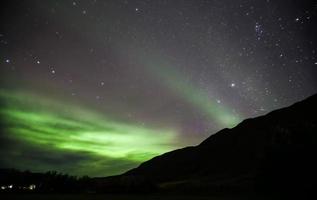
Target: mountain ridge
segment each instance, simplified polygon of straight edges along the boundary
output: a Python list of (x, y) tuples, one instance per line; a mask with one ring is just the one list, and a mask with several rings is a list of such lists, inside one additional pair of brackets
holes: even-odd
[(317, 110), (317, 94), (316, 94), (300, 102), (295, 103), (290, 106), (269, 112), (265, 115), (245, 120), (240, 123), (231, 129), (225, 128), (212, 135), (197, 145), (178, 149), (155, 157), (142, 163), (136, 168), (130, 170), (121, 175), (112, 177), (106, 181), (108, 186), (115, 182), (117, 187), (129, 185), (129, 189), (133, 185), (133, 189), (152, 185), (161, 190), (186, 191), (191, 190), (198, 191), (205, 190), (210, 191), (227, 190), (263, 190), (282, 191), (291, 189), (295, 189), (301, 191), (315, 187), (314, 181), (317, 177), (316, 172), (317, 166), (314, 158), (317, 158), (317, 139), (316, 135), (317, 131), (317, 118), (313, 117)]

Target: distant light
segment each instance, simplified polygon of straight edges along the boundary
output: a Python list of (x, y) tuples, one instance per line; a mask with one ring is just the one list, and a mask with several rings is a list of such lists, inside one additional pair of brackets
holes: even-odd
[(36, 187), (36, 185), (35, 184), (31, 184), (29, 187), (30, 190), (34, 190)]
[(99, 83), (102, 85), (100, 86), (104, 86), (105, 83), (103, 82)]
[(40, 64), (40, 61), (38, 60), (35, 62), (38, 64)]
[(230, 86), (231, 88), (232, 86), (232, 88), (236, 86), (236, 84), (235, 83), (231, 83)]
[(54, 74), (57, 72), (54, 70), (52, 70), (51, 73)]
[(220, 104), (221, 102), (221, 100), (217, 100), (217, 103)]
[(12, 189), (13, 187), (13, 185), (9, 185), (8, 188)]
[(5, 60), (6, 63), (10, 63), (10, 60), (8, 59)]
[(1, 189), (4, 190), (6, 189), (6, 186), (1, 186)]
[(136, 10), (138, 13), (139, 9), (140, 8), (135, 8), (135, 12)]

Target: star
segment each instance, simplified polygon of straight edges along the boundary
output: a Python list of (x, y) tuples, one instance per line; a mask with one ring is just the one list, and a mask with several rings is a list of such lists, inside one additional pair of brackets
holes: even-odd
[(255, 32), (257, 36), (257, 39), (260, 40), (263, 33), (263, 30), (261, 25), (257, 22), (255, 24), (254, 30), (255, 28)]
[(262, 107), (261, 106), (259, 110), (263, 112), (266, 110)]

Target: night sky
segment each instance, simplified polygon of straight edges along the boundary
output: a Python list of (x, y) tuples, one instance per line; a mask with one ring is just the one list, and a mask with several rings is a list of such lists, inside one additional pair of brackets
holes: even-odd
[(54, 170), (75, 175), (104, 176), (121, 173), (152, 157), (168, 151), (190, 145), (197, 145), (204, 139), (221, 129), (234, 126), (244, 119), (261, 115), (303, 99), (317, 92), (317, 1), (294, 0), (290, 1), (278, 0), (110, 0), (73, 1), (61, 0), (56, 1), (30, 0), (20, 1), (8, 0), (0, 2), (0, 99), (1, 103), (0, 168), (9, 167), (25, 170), (40, 171)]

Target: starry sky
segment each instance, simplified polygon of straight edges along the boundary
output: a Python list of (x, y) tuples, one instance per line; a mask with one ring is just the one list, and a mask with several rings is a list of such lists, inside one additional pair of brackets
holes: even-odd
[(209, 136), (226, 127), (233, 127), (244, 119), (261, 115), (303, 99), (317, 92), (317, 2), (304, 0), (285, 1), (281, 0), (96, 0), (24, 0), (1, 1), (0, 16), (0, 121), (1, 125), (0, 140), (0, 167), (11, 167), (24, 170), (41, 171), (54, 170), (75, 175), (104, 176), (118, 174), (137, 166), (142, 162), (164, 152), (190, 145), (196, 145)]

